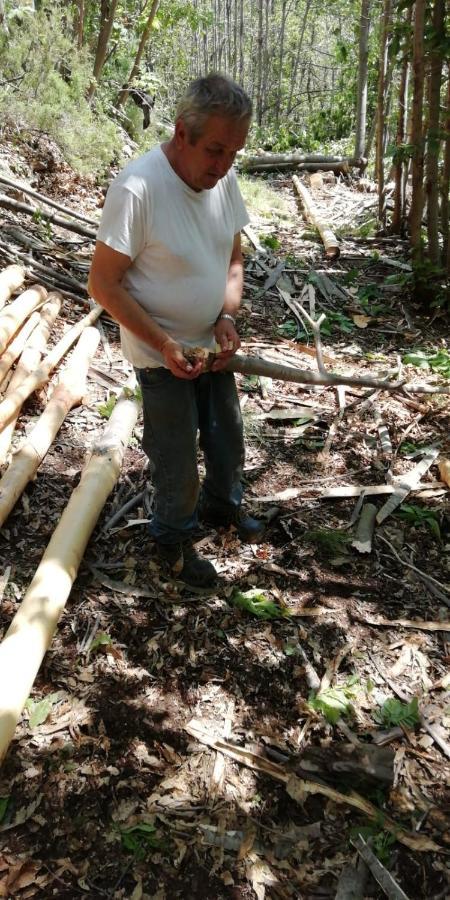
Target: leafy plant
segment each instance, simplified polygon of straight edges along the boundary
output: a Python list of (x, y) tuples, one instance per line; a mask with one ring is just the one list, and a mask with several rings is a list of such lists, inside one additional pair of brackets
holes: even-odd
[(128, 828), (120, 829), (121, 840), (123, 848), (127, 851), (133, 853), (136, 859), (140, 861), (144, 859), (150, 851), (161, 848), (161, 841), (156, 835), (156, 829), (153, 825), (142, 822)]
[(50, 694), (42, 700), (37, 702), (30, 698), (26, 702), (25, 707), (29, 716), (29, 725), (32, 730), (44, 723), (48, 717), (54, 705), (60, 698), (60, 692), (55, 692)]
[(268, 599), (264, 593), (258, 588), (253, 588), (248, 591), (244, 592), (237, 590), (234, 591), (231, 597), (231, 601), (233, 605), (250, 613), (261, 619), (271, 619), (290, 615), (288, 611), (281, 607), (275, 602)]
[(402, 360), (404, 364), (410, 364), (416, 366), (417, 368), (430, 369), (434, 372), (436, 372), (446, 379), (450, 379), (450, 353), (445, 349), (441, 349), (436, 352), (428, 354), (424, 351), (420, 350), (406, 354)]
[(280, 242), (278, 238), (274, 235), (260, 235), (260, 242), (265, 246), (273, 250), (277, 250), (280, 246)]
[(351, 537), (348, 532), (337, 529), (313, 529), (305, 533), (303, 537), (304, 541), (315, 544), (324, 552), (331, 555), (339, 553), (346, 552), (347, 546), (351, 539)]
[(414, 527), (424, 524), (440, 542), (441, 534), (438, 516), (435, 511), (427, 509), (411, 504), (403, 504), (396, 515)]
[(103, 632), (99, 632), (92, 642), (89, 648), (89, 653), (92, 653), (103, 647), (111, 646), (113, 643), (111, 636)]
[(374, 822), (364, 826), (359, 826), (351, 829), (351, 835), (355, 837), (359, 835), (369, 844), (373, 852), (381, 862), (385, 865), (389, 864), (391, 853), (391, 849), (396, 840), (395, 834), (384, 829), (382, 825), (382, 816), (380, 816), (380, 824)]
[(288, 319), (288, 320), (277, 327), (278, 333), (285, 337), (295, 339), (299, 333), (302, 334), (301, 329), (300, 330), (296, 321), (292, 319)]
[(105, 403), (99, 404), (97, 406), (97, 410), (100, 415), (104, 418), (110, 418), (115, 407), (117, 400), (116, 395), (112, 394)]
[(374, 713), (374, 717), (377, 722), (385, 727), (404, 725), (406, 727), (412, 728), (420, 722), (420, 716), (418, 708), (418, 698), (414, 697), (409, 703), (405, 703), (395, 698), (388, 698), (383, 704), (379, 710)]
[(308, 705), (313, 709), (322, 713), (330, 724), (336, 724), (340, 717), (349, 713), (352, 707), (352, 702), (356, 696), (355, 686), (358, 682), (358, 676), (351, 676), (345, 685), (332, 687), (311, 696), (308, 701)]

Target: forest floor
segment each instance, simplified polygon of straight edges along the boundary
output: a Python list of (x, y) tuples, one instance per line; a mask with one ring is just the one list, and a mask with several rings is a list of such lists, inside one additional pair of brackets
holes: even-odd
[[(147, 463), (139, 446), (140, 423), (126, 454), (122, 473), (91, 538), (64, 613), (0, 773), (0, 897), (242, 900), (384, 897), (436, 900), (450, 896), (449, 695), (445, 688), (450, 654), (448, 543), (448, 485), (440, 480), (438, 461), (448, 455), (448, 395), (368, 393), (364, 388), (317, 388), (237, 376), (246, 430), (246, 506), (268, 520), (266, 539), (257, 546), (241, 544), (233, 530), (201, 530), (198, 547), (216, 565), (221, 579), (214, 591), (194, 591), (161, 575), (146, 528), (146, 509), (138, 506), (109, 527), (110, 517), (148, 485)], [(289, 177), (264, 179), (281, 203), (252, 215), (252, 228), (268, 252), (259, 255), (247, 244), (244, 304), (238, 321), (244, 350), (315, 370), (314, 340), (298, 324), (288, 304), (312, 284), (317, 313), (326, 313), (322, 336), (326, 366), (342, 373), (377, 377), (395, 372), (438, 386), (450, 376), (444, 319), (438, 308), (426, 317), (410, 303), (407, 247), (398, 238), (361, 237), (359, 230), (373, 213), (374, 194), (358, 191), (356, 183), (326, 180), (317, 197), (341, 234), (340, 260), (325, 263), (321, 245), (301, 220)], [(106, 426), (99, 408), (127, 377), (115, 324), (106, 318), (84, 405), (71, 411), (39, 470), (0, 533), (1, 575), (0, 636), (7, 631), (80, 474), (87, 452)], [(391, 484), (392, 477), (405, 476), (424, 458), (429, 462), (419, 484), (375, 530), (371, 552), (361, 553), (353, 545), (361, 506), (357, 495), (327, 496), (328, 489)], [(40, 258), (59, 272), (72, 261), (85, 274), (93, 245), (77, 236), (4, 211), (0, 240), (21, 246), (16, 227), (45, 246)], [(34, 175), (34, 185), (75, 209), (95, 213), (101, 194), (59, 164)], [(370, 846), (389, 882), (383, 891), (355, 849), (359, 833)], [(46, 390), (27, 401), (19, 420), (17, 441), (43, 409)], [(66, 298), (54, 339), (86, 310), (86, 302)], [(404, 359), (419, 350), (425, 354), (420, 370)], [(379, 511), (390, 496), (365, 494)], [(10, 169), (15, 177), (26, 176), (26, 163)], [(252, 589), (273, 605), (250, 598)], [(13, 258), (0, 250), (2, 266)]]

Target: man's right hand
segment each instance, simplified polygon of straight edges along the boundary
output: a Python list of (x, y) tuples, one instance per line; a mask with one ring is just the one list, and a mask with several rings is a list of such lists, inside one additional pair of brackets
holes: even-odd
[(191, 380), (196, 378), (201, 373), (203, 366), (202, 360), (193, 365), (184, 357), (182, 346), (171, 338), (167, 338), (159, 349), (163, 357), (165, 365), (176, 377)]

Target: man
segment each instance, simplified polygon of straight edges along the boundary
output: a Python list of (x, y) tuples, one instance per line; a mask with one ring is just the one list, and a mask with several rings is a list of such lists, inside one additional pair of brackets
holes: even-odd
[[(88, 285), (92, 294), (120, 324), (123, 353), (135, 368), (143, 393), (144, 421), (143, 447), (149, 458), (154, 490), (154, 513), (149, 527), (162, 561), (172, 574), (197, 587), (212, 584), (217, 574), (212, 564), (198, 555), (191, 541), (199, 518), (214, 525), (235, 525), (242, 540), (259, 541), (263, 533), (262, 523), (242, 513), (243, 428), (234, 375), (219, 371), (240, 346), (235, 319), (242, 297), (243, 273), (240, 233), (248, 218), (232, 167), (237, 151), (244, 146), (251, 118), (251, 101), (242, 88), (225, 76), (214, 74), (193, 81), (179, 104), (173, 138), (129, 164), (111, 185), (106, 198)], [(201, 373), (202, 362), (190, 362), (184, 351), (200, 346), (214, 351), (216, 342), (221, 348), (209, 373)], [(197, 435), (199, 430), (206, 471), (201, 497), (197, 464)]]

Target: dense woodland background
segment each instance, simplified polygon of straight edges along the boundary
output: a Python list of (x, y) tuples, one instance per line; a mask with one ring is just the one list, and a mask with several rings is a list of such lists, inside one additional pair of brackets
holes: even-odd
[[(188, 80), (210, 70), (224, 70), (244, 84), (255, 102), (255, 116), (249, 144), (252, 149), (341, 153), (367, 159), (368, 173), (377, 180), (379, 192), (378, 227), (409, 238), (413, 257), (415, 294), (420, 303), (443, 305), (446, 301), (445, 276), (450, 270), (448, 227), (450, 163), (450, 83), (449, 72), (450, 42), (445, 0), (404, 0), (395, 4), (390, 0), (334, 0), (326, 5), (309, 0), (195, 0), (188, 2), (149, 0), (76, 0), (67, 3), (26, 0), (0, 0), (0, 111), (4, 128), (12, 128), (18, 136), (31, 136), (37, 128), (52, 135), (73, 167), (101, 178), (111, 161), (122, 162), (124, 149), (135, 153), (160, 139), (172, 121), (177, 98)], [(143, 129), (142, 111), (129, 96), (132, 88), (136, 100), (153, 105), (150, 129)]]

